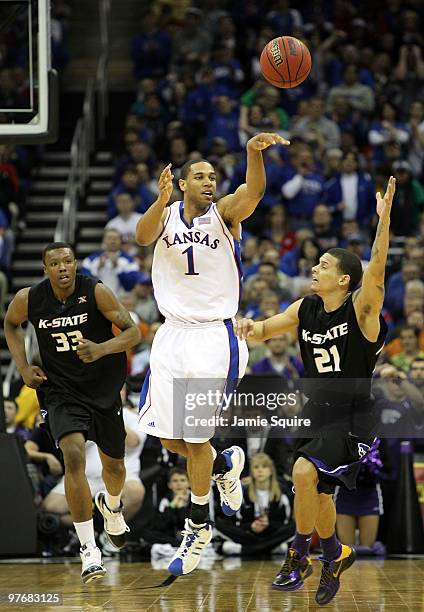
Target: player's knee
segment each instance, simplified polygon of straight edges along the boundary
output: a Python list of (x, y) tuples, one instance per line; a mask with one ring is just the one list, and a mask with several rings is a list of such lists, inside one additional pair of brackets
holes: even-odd
[(316, 469), (312, 463), (306, 459), (302, 457), (298, 458), (293, 467), (292, 477), (295, 489), (304, 488), (310, 488), (316, 486), (318, 482), (318, 478), (317, 474)]
[(65, 471), (68, 473), (77, 473), (81, 471), (85, 472), (85, 444), (81, 444), (79, 439), (76, 438), (72, 439), (68, 439), (64, 438), (60, 443), (60, 447), (63, 453), (65, 466)]
[(103, 464), (103, 469), (117, 477), (124, 478), (126, 473), (124, 459), (111, 459), (111, 458)]
[(210, 444), (209, 440), (205, 442), (194, 443), (190, 442), (186, 442), (187, 451), (189, 456), (196, 457), (200, 456), (206, 452), (209, 459), (210, 452), (209, 450)]

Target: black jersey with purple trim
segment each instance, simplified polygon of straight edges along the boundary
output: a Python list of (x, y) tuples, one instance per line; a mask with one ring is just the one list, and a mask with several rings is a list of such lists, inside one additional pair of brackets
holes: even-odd
[(363, 334), (358, 324), (351, 293), (340, 307), (330, 312), (325, 311), (322, 299), (317, 295), (309, 295), (304, 298), (299, 309), (299, 316), (298, 337), (306, 378), (355, 378), (360, 379), (371, 378), (378, 356), (384, 345), (387, 327), (384, 319), (380, 313), (380, 330), (376, 342), (370, 342)]
[(38, 342), (42, 364), (47, 376), (47, 381), (40, 386), (40, 390), (60, 393), (62, 397), (70, 396), (81, 403), (90, 404), (96, 407), (107, 409), (114, 405), (126, 379), (126, 356), (125, 352), (108, 355), (92, 363), (84, 363), (76, 354), (79, 339), (85, 338), (96, 343), (101, 343), (113, 338), (111, 322), (104, 317), (97, 307), (95, 292), (96, 281), (89, 277), (77, 274), (74, 293), (67, 299), (66, 303), (61, 303), (55, 296), (48, 278), (30, 288), (28, 299), (28, 319), (34, 326)]

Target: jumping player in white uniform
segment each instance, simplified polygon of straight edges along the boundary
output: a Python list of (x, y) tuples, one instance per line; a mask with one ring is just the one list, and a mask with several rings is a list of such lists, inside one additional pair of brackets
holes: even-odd
[(220, 492), (222, 511), (231, 516), (241, 507), (242, 489), (239, 477), (244, 465), (244, 453), (235, 445), (218, 455), (209, 442), (214, 434), (214, 427), (196, 427), (195, 416), (214, 418), (220, 406), (201, 407), (194, 402), (194, 410), (190, 411), (186, 401), (188, 397), (199, 397), (198, 393), (217, 390), (229, 392), (234, 383), (244, 375), (248, 359), (247, 343), (236, 339), (231, 321), (237, 313), (241, 287), (241, 267), (240, 256), (241, 222), (254, 212), (264, 193), (266, 182), (264, 165), (261, 151), (274, 144), (289, 145), (288, 141), (273, 133), (260, 133), (248, 141), (246, 181), (237, 190), (214, 203), (216, 176), (213, 166), (205, 160), (188, 162), (182, 167), (179, 185), (185, 199), (167, 206), (173, 189), (171, 163), (164, 169), (159, 179), (159, 196), (138, 223), (136, 237), (137, 243), (144, 246), (156, 242), (152, 270), (153, 289), (158, 306), (166, 321), (157, 332), (152, 347), (150, 366), (140, 397), (140, 430), (160, 438), (164, 447), (187, 458), (187, 465), (191, 486), (191, 501), (190, 516), (186, 521), (183, 541), (168, 568), (173, 575), (187, 574), (198, 566), (201, 550), (211, 541), (212, 529), (208, 515), (211, 474)]

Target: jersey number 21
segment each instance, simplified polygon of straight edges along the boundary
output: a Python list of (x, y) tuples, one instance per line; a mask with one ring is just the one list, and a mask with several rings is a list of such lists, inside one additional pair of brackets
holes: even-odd
[(332, 345), (328, 350), (323, 348), (314, 348), (313, 351), (315, 359), (316, 366), (318, 373), (339, 372), (341, 371), (340, 366), (340, 358), (337, 347), (336, 345)]

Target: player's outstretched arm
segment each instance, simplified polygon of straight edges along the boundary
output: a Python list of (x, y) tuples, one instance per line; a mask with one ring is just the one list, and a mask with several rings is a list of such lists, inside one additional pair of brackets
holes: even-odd
[(260, 133), (249, 140), (247, 144), (247, 159), (246, 182), (238, 187), (234, 194), (230, 194), (222, 198), (218, 203), (218, 210), (222, 217), (229, 227), (236, 228), (240, 222), (247, 218), (253, 213), (264, 194), (266, 185), (266, 178), (263, 160), (262, 151), (270, 146), (277, 144), (288, 145), (291, 143), (275, 133)]
[(112, 291), (102, 283), (98, 283), (95, 288), (95, 297), (98, 310), (110, 321), (123, 331), (121, 334), (111, 339), (99, 344), (86, 339), (78, 340), (79, 344), (76, 350), (79, 358), (85, 363), (91, 363), (107, 355), (126, 351), (139, 343), (141, 339), (140, 331), (127, 310), (118, 300)]
[(159, 188), (159, 194), (157, 199), (144, 214), (137, 224), (136, 233), (136, 242), (142, 246), (147, 246), (154, 242), (159, 236), (163, 229), (167, 214), (166, 207), (172, 194), (173, 186), (172, 181), (174, 177), (171, 171), (171, 164), (168, 164), (161, 173), (158, 184)]
[(299, 299), (288, 307), (285, 311), (262, 321), (256, 322), (251, 319), (244, 318), (237, 321), (233, 325), (235, 334), (241, 339), (249, 338), (254, 340), (263, 341), (267, 340), (273, 337), (292, 330), (299, 324), (298, 314), (300, 306), (303, 300)]
[(378, 192), (376, 196), (377, 202), (376, 211), (379, 217), (379, 221), (369, 263), (363, 275), (362, 286), (353, 294), (353, 300), (355, 311), (360, 328), (366, 337), (371, 341), (376, 341), (379, 333), (379, 316), (383, 305), (385, 272), (389, 245), (390, 215), (396, 184), (395, 178), (391, 175), (384, 198)]
[(26, 385), (32, 388), (37, 388), (47, 377), (41, 368), (28, 364), (25, 348), (24, 335), (20, 325), (28, 320), (28, 300), (29, 288), (25, 288), (18, 291), (8, 308), (4, 321), (4, 328), (7, 345), (18, 370), (22, 377)]

